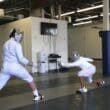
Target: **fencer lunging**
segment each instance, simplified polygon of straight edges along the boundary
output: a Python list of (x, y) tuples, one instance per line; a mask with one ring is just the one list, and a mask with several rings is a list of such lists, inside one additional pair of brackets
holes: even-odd
[(94, 73), (95, 75), (96, 69), (95, 65), (94, 65), (91, 63), (89, 62), (93, 62), (93, 59), (81, 56), (79, 54), (76, 50), (75, 52), (73, 52), (72, 58), (73, 62), (69, 63), (61, 63), (60, 61), (60, 66), (69, 68), (72, 67), (78, 67), (82, 70), (78, 71), (78, 74), (77, 74), (79, 78), (81, 87), (79, 90), (81, 92), (87, 92), (87, 89), (84, 84), (83, 80), (86, 79), (89, 83), (93, 83), (97, 85), (97, 86), (101, 86), (101, 83), (98, 81), (94, 81), (93, 78)]
[(21, 43), (21, 42), (23, 38), (23, 33), (16, 29), (12, 29), (9, 36), (11, 38), (5, 42), (3, 46), (3, 54), (2, 56), (3, 60), (3, 64), (1, 69), (0, 78), (0, 90), (5, 86), (7, 82), (11, 77), (11, 76), (15, 76), (21, 79), (22, 80), (26, 81), (29, 85), (33, 92), (34, 98), (33, 100), (40, 100), (42, 97), (39, 93), (38, 91), (35, 83), (32, 76), (29, 73), (24, 67), (23, 65), (33, 66), (33, 63), (23, 56), (22, 48)]

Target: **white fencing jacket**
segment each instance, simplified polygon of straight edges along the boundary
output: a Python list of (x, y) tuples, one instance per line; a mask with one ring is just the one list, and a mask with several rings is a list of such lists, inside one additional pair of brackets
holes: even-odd
[(93, 59), (84, 57), (81, 56), (79, 59), (74, 62), (70, 63), (62, 63), (60, 64), (64, 67), (70, 68), (71, 67), (78, 67), (82, 70), (78, 72), (78, 76), (86, 76), (84, 77), (88, 76), (87, 77), (90, 75), (94, 74), (96, 71), (96, 67), (92, 64), (89, 62), (93, 62)]
[(16, 39), (12, 38), (10, 39), (4, 44), (3, 51), (3, 62), (17, 63), (25, 64), (25, 65), (29, 63), (28, 59), (23, 56), (22, 48), (20, 43), (15, 41), (15, 40)]
[(11, 76), (15, 76), (30, 83), (31, 82), (33, 81), (33, 78), (29, 73), (21, 64), (25, 64), (24, 65), (28, 64), (29, 60), (28, 62), (28, 59), (23, 56), (22, 48), (20, 43), (14, 40), (16, 39), (13, 38), (11, 38), (7, 41), (6, 42), (3, 47), (3, 65), (1, 69), (0, 76), (0, 90), (5, 86), (7, 82), (11, 77)]
[(62, 66), (70, 68), (68, 67), (78, 67), (82, 69), (85, 69), (94, 65), (88, 62), (93, 62), (93, 59), (89, 58), (81, 57), (79, 59), (74, 62), (70, 63), (62, 63)]

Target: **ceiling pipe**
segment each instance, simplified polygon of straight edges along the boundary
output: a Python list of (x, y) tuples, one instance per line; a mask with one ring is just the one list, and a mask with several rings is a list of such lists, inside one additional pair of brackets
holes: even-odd
[(61, 20), (61, 12), (63, 11), (61, 9), (62, 7), (60, 3), (58, 6), (58, 19)]

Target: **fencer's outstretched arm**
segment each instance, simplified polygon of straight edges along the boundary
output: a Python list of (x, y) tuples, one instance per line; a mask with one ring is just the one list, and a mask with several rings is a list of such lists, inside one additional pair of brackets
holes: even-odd
[(69, 62), (65, 63), (61, 63), (60, 65), (63, 67), (69, 68), (78, 66), (80, 64), (78, 62), (74, 62), (70, 63)]

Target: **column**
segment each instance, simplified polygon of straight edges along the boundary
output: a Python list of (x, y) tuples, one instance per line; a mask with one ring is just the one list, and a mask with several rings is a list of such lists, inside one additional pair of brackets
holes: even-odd
[(103, 75), (106, 76), (110, 76), (110, 37), (109, 24), (110, 26), (109, 21), (109, 0), (104, 0), (103, 3), (104, 7), (103, 8), (103, 31), (100, 31), (99, 34), (101, 36), (102, 40), (102, 57), (103, 71)]

